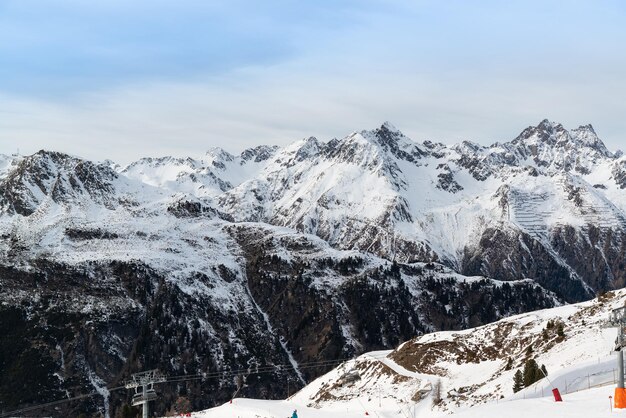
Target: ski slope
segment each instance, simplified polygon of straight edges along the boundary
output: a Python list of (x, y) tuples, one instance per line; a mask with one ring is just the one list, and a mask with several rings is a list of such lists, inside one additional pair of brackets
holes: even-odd
[(242, 418), (281, 418), (290, 417), (294, 409), (297, 409), (299, 418), (353, 418), (367, 416), (384, 418), (443, 417), (474, 418), (517, 418), (540, 417), (579, 418), (596, 418), (622, 416), (626, 416), (626, 411), (612, 409), (609, 398), (613, 393), (613, 388), (608, 386), (581, 391), (563, 396), (563, 402), (555, 402), (551, 396), (539, 398), (512, 400), (505, 400), (475, 407), (463, 409), (450, 415), (425, 408), (416, 408), (415, 413), (412, 408), (399, 409), (395, 411), (377, 411), (360, 404), (345, 405), (345, 408), (323, 409), (310, 408), (288, 401), (269, 401), (246, 399), (235, 399), (232, 404), (226, 404), (210, 410), (192, 414), (192, 417), (215, 418), (235, 417)]

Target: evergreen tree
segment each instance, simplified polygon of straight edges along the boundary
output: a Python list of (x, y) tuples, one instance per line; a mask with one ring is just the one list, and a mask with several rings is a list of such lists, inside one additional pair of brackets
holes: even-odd
[[(528, 387), (537, 381), (543, 378), (544, 376), (538, 365), (534, 359), (530, 359), (526, 361), (524, 366), (523, 377), (523, 381), (524, 387)], [(547, 369), (546, 374), (547, 376)]]
[(548, 372), (545, 366), (545, 365), (542, 364), (541, 369), (541, 370), (543, 373), (542, 377), (546, 377), (548, 376)]
[(534, 384), (537, 365), (534, 359), (530, 359), (525, 362), (523, 373), (523, 383), (524, 387), (529, 387), (533, 382)]
[(518, 369), (515, 374), (513, 380), (513, 389), (514, 393), (518, 392), (519, 391), (524, 387), (523, 376), (521, 370)]

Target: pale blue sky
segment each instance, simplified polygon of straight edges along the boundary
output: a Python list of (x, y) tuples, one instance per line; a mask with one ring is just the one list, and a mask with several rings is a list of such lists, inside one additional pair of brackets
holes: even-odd
[(110, 158), (124, 163), (144, 155), (199, 155), (211, 146), (221, 146), (233, 152), (262, 143), (285, 144), (310, 134), (324, 140), (359, 129), (372, 128), (388, 119), (415, 140), (430, 139), (449, 143), (468, 138), (482, 143), (511, 139), (525, 127), (546, 117), (572, 127), (591, 122), (611, 149), (626, 148), (626, 53), (626, 7), (622, 1), (358, 1), (342, 0), (294, 1), (0, 0), (0, 151), (29, 153), (45, 147), (97, 159)]

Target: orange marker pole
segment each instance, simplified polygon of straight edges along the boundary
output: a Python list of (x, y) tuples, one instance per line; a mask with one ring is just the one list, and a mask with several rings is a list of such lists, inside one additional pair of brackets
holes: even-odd
[(615, 408), (617, 408), (621, 409), (626, 408), (626, 389), (617, 387), (615, 390), (614, 397), (614, 404)]

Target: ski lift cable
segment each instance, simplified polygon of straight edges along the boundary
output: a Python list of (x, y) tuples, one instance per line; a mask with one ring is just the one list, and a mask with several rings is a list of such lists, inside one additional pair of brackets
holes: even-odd
[[(292, 365), (288, 364), (279, 364), (277, 365), (270, 365), (252, 368), (219, 371), (189, 375), (185, 375), (171, 376), (161, 383), (177, 383), (187, 381), (201, 380), (222, 377), (235, 377), (241, 375), (250, 375), (272, 373), (276, 371), (280, 371)], [(101, 393), (95, 391), (92, 392), (49, 402), (30, 406), (7, 412), (0, 412), (0, 417), (7, 417), (35, 410), (54, 406), (69, 402), (100, 395)], [(352, 357), (333, 360), (316, 361), (303, 363), (298, 367), (306, 369), (333, 365), (342, 363), (357, 359), (359, 357)], [(379, 359), (386, 357), (386, 353), (377, 355), (367, 355), (366, 358)], [(122, 389), (126, 389), (125, 385), (116, 387), (106, 388), (110, 392), (117, 391)]]
[[(179, 381), (191, 378), (203, 378), (228, 377), (240, 375), (246, 375), (266, 373), (283, 370), (285, 368), (290, 368), (292, 364), (276, 364), (250, 368), (246, 368), (231, 370), (225, 370), (206, 373), (201, 373), (185, 375), (169, 376), (166, 381)], [(332, 360), (317, 361), (300, 363), (298, 368), (313, 368), (333, 365), (355, 360), (355, 357)], [(386, 354), (372, 355), (368, 354), (366, 358), (377, 360), (386, 357)]]
[[(39, 409), (58, 405), (64, 403), (68, 402), (87, 398), (98, 395), (101, 395), (101, 393), (95, 391), (90, 393), (84, 394), (49, 402), (47, 403), (29, 406), (20, 409), (7, 412), (0, 412), (0, 417), (5, 417), (10, 416), (21, 413)], [(119, 386), (117, 387), (110, 388), (106, 389), (110, 392), (125, 389), (125, 386)]]

